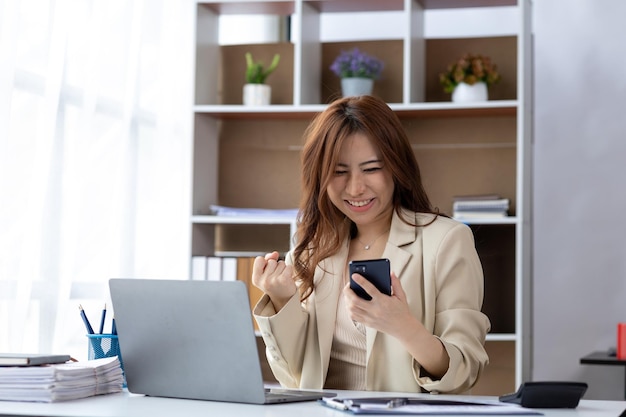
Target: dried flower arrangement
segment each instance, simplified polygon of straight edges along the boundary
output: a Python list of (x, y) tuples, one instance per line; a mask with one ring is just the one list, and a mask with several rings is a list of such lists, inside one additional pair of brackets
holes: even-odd
[(447, 71), (440, 74), (440, 82), (444, 88), (445, 92), (451, 93), (457, 85), (463, 82), (473, 86), (476, 82), (483, 82), (488, 86), (492, 85), (500, 80), (500, 75), (495, 64), (493, 64), (490, 58), (482, 55), (467, 53), (456, 62), (448, 66)]

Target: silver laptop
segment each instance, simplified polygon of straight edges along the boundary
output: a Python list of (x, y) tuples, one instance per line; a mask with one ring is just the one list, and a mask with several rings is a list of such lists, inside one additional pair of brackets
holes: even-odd
[(276, 389), (271, 390), (264, 387), (246, 286), (243, 282), (134, 279), (110, 279), (109, 284), (111, 297), (127, 385), (129, 392), (154, 396), (257, 404), (266, 404), (313, 400), (335, 395), (325, 392)]

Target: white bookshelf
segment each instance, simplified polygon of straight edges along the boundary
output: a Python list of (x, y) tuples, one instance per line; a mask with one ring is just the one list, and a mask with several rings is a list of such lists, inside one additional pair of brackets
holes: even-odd
[[(414, 0), (250, 1), (197, 1), (195, 100), (191, 110), (194, 119), (193, 196), (190, 224), (192, 231), (192, 255), (254, 253), (258, 248), (237, 248), (237, 242), (260, 241), (260, 250), (272, 250), (277, 239), (284, 243), (283, 250), (291, 247), (296, 219), (210, 216), (210, 205), (274, 208), (297, 208), (299, 188), (298, 162), (302, 132), (314, 115), (322, 111), (340, 82), (328, 77), (328, 62), (338, 48), (352, 43), (385, 54), (388, 64), (373, 91), (384, 99), (405, 123), (425, 179), (425, 185), (435, 204), (451, 214), (451, 195), (499, 192), (512, 201), (511, 216), (500, 219), (463, 220), (473, 228), (485, 268), (486, 302), (494, 326), (486, 341), (492, 364), (474, 392), (495, 395), (512, 391), (530, 376), (530, 320), (529, 316), (530, 274), (530, 109), (531, 103), (530, 0)], [(490, 53), (503, 72), (504, 83), (495, 87), (488, 102), (458, 105), (442, 95), (433, 79), (443, 62), (451, 62), (459, 51), (472, 46), (486, 49), (472, 52)], [(219, 45), (220, 22), (233, 22), (219, 17), (233, 15), (268, 15), (282, 26), (288, 19), (291, 38), (258, 44)], [(267, 79), (273, 90), (273, 105), (262, 107), (242, 106), (241, 97), (244, 50), (252, 50), (255, 57), (271, 57), (277, 50), (282, 55), (278, 70)], [(350, 26), (355, 13), (361, 20), (366, 13), (384, 13), (385, 33), (379, 37), (371, 30), (354, 31), (355, 35), (333, 40), (324, 28), (328, 24)], [(452, 20), (440, 13), (456, 12), (464, 19), (456, 22), (452, 36), (444, 36), (437, 26)], [(515, 23), (502, 25), (503, 15)], [(481, 35), (480, 27), (491, 28)], [(264, 247), (263, 238), (271, 242)], [(222, 242), (233, 236), (233, 242)]]

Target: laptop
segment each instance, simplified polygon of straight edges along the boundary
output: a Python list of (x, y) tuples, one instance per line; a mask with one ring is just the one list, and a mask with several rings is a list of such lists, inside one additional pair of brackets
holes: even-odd
[(312, 401), (336, 394), (319, 391), (305, 391), (286, 389), (266, 389), (264, 386), (246, 285), (241, 281), (210, 281), (131, 279), (109, 279), (110, 292), (128, 390), (132, 393), (152, 396), (258, 404), (270, 404), (301, 401)]

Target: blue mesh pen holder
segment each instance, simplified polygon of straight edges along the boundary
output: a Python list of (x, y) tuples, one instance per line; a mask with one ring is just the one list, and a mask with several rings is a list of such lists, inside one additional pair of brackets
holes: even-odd
[(117, 356), (120, 362), (124, 380), (123, 386), (126, 387), (126, 381), (122, 357), (119, 345), (118, 335), (112, 334), (87, 334), (88, 342), (88, 359), (90, 360)]

